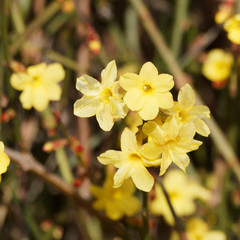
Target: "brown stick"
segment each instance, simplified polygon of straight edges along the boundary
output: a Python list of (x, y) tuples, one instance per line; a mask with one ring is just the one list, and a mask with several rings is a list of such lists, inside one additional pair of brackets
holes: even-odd
[(80, 197), (77, 193), (74, 188), (66, 183), (56, 175), (47, 171), (45, 167), (34, 159), (32, 155), (28, 153), (21, 153), (15, 150), (5, 147), (5, 151), (12, 161), (16, 163), (20, 166), (23, 171), (28, 172), (32, 172), (47, 183), (47, 184), (51, 185), (55, 188), (60, 192), (74, 201), (81, 209), (86, 211), (90, 214), (98, 218), (103, 223), (108, 226), (108, 229), (110, 229), (118, 235), (127, 240), (127, 233), (122, 225), (118, 222), (114, 222), (107, 218), (97, 211), (91, 207), (90, 203)]

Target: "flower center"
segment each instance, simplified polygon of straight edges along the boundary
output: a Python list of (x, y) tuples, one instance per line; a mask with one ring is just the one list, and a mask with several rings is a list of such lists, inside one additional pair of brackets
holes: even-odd
[(100, 96), (101, 100), (107, 102), (109, 102), (111, 99), (113, 95), (112, 96), (112, 92), (109, 88), (105, 88), (101, 91)]
[(147, 92), (148, 92), (152, 89), (150, 85), (146, 84), (143, 86), (144, 91)]
[(131, 153), (129, 156), (129, 158), (133, 161), (142, 161), (142, 158), (136, 153)]

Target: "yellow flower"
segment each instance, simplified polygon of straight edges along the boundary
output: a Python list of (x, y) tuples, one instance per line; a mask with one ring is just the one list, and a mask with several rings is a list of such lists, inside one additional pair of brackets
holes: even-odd
[(230, 6), (223, 4), (224, 5), (220, 5), (219, 9), (215, 15), (214, 19), (216, 23), (221, 24), (222, 24), (231, 16), (233, 8), (232, 10), (232, 6)]
[(231, 18), (227, 21), (226, 21), (224, 25), (224, 29), (227, 31), (228, 35), (227, 35), (229, 40), (232, 42), (236, 44), (240, 44), (240, 14), (237, 14)]
[[(163, 183), (167, 192), (175, 212), (178, 217), (187, 216), (193, 214), (196, 210), (196, 205), (194, 201), (196, 199), (209, 200), (210, 196), (210, 192), (204, 188), (199, 184), (192, 179), (188, 177), (185, 173), (179, 170), (175, 169), (167, 172), (163, 179)], [(157, 215), (162, 215), (165, 219), (168, 224), (174, 225), (174, 219), (162, 189), (159, 184), (155, 184), (155, 189), (149, 194), (154, 196), (153, 201), (149, 201), (149, 209), (152, 214)]]
[(154, 183), (154, 179), (145, 167), (146, 166), (156, 166), (160, 164), (159, 159), (150, 160), (144, 157), (141, 153), (142, 148), (138, 146), (135, 134), (127, 128), (125, 128), (121, 136), (121, 147), (122, 151), (109, 150), (102, 154), (98, 158), (99, 162), (106, 165), (113, 164), (117, 168), (119, 168), (114, 177), (114, 187), (117, 188), (121, 186), (125, 180), (131, 177), (133, 181), (137, 188), (143, 191), (149, 192), (152, 188)]
[(27, 68), (26, 72), (13, 73), (10, 79), (10, 82), (13, 88), (20, 91), (23, 91), (20, 96), (20, 100), (24, 109), (29, 109), (33, 107), (38, 111), (42, 111), (46, 109), (50, 100), (56, 101), (60, 99), (61, 93), (61, 89), (58, 83), (63, 80), (65, 76), (65, 72), (61, 64), (57, 63), (46, 65), (46, 63), (42, 63), (37, 65), (31, 66)]
[(87, 75), (83, 75), (77, 79), (76, 88), (85, 95), (82, 98), (76, 101), (74, 105), (74, 115), (81, 117), (90, 117), (95, 115), (100, 127), (105, 131), (110, 131), (113, 126), (115, 118), (123, 118), (126, 116), (127, 110), (125, 105), (122, 99), (123, 95), (120, 87), (119, 82), (115, 82), (117, 75), (117, 70), (116, 66), (115, 61), (111, 61), (101, 73), (102, 83), (91, 77)]
[(218, 82), (226, 80), (230, 75), (233, 62), (233, 56), (229, 53), (226, 52), (221, 49), (214, 49), (209, 52), (205, 61), (202, 67), (202, 73), (205, 77), (211, 81), (216, 82)]
[(124, 101), (130, 110), (139, 112), (139, 114), (143, 120), (151, 120), (155, 118), (159, 112), (159, 108), (166, 109), (173, 107), (173, 101), (172, 94), (168, 91), (174, 86), (173, 77), (168, 74), (162, 74), (158, 75), (158, 69), (150, 62), (146, 62), (142, 67), (140, 71), (139, 75), (132, 73), (127, 73), (123, 74), (120, 78), (120, 85), (127, 91), (124, 97)]
[(119, 188), (113, 188), (113, 174), (108, 174), (104, 183), (103, 187), (95, 186), (97, 185), (92, 185), (90, 189), (91, 193), (96, 197), (96, 201), (93, 203), (93, 207), (97, 210), (105, 210), (107, 217), (113, 220), (117, 220), (121, 219), (125, 215), (129, 216), (127, 217), (134, 216), (138, 212), (140, 208), (140, 204), (138, 200), (134, 195), (136, 189), (131, 179), (129, 179), (123, 183), (123, 185)]
[[(187, 239), (192, 240), (225, 240), (227, 239), (225, 233), (221, 232), (223, 231), (213, 230), (209, 230), (207, 223), (205, 223), (202, 219), (198, 218), (195, 217), (187, 221), (186, 228), (186, 235)], [(179, 235), (175, 232), (172, 233), (170, 240), (180, 240), (180, 239)]]
[(9, 167), (10, 161), (10, 160), (6, 153), (4, 151), (4, 145), (2, 141), (0, 141), (0, 183), (1, 181), (1, 174), (5, 173), (7, 170), (8, 165)]
[(181, 88), (178, 95), (178, 102), (174, 102), (174, 107), (168, 110), (163, 111), (169, 115), (173, 115), (176, 116), (177, 120), (179, 121), (180, 125), (187, 123), (192, 122), (195, 128), (196, 132), (203, 136), (207, 137), (210, 133), (209, 127), (207, 125), (202, 119), (205, 118), (210, 118), (210, 111), (208, 107), (204, 105), (199, 105), (195, 106), (195, 94), (193, 90), (189, 84), (187, 84)]
[(179, 128), (178, 123), (175, 117), (169, 116), (162, 125), (162, 122), (149, 121), (143, 125), (143, 131), (146, 135), (150, 137), (150, 141), (142, 146), (142, 154), (147, 158), (152, 159), (156, 158), (161, 155), (160, 168), (160, 175), (163, 175), (171, 163), (173, 162), (180, 168), (184, 171), (188, 164), (189, 164), (190, 160), (187, 154), (189, 152), (198, 149), (202, 142), (193, 139), (195, 132), (195, 128), (192, 123), (188, 123), (183, 125)]

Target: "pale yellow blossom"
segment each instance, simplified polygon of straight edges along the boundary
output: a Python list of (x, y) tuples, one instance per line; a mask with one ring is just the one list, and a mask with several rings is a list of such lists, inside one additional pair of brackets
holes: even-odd
[(2, 141), (0, 141), (0, 183), (1, 181), (1, 174), (5, 173), (6, 172), (8, 167), (10, 163), (10, 160), (8, 156), (4, 151), (4, 145)]
[(61, 64), (57, 63), (53, 63), (48, 65), (45, 63), (40, 63), (40, 64), (28, 67), (26, 72), (20, 72), (11, 74), (10, 82), (13, 88), (22, 92), (20, 96), (20, 100), (22, 104), (23, 108), (28, 109), (34, 108), (39, 111), (42, 111), (46, 109), (48, 105), (50, 100), (56, 101), (60, 99), (61, 95), (61, 88), (58, 83), (63, 80), (65, 76), (65, 72)]
[(195, 132), (195, 127), (191, 122), (183, 125), (180, 128), (177, 121), (174, 116), (169, 116), (164, 123), (153, 121), (149, 121), (143, 125), (143, 131), (146, 135), (150, 137), (150, 141), (142, 146), (142, 154), (146, 157), (152, 159), (157, 158), (161, 155), (160, 168), (160, 175), (163, 175), (171, 163), (173, 162), (180, 168), (181, 168), (184, 172), (190, 161), (190, 160), (187, 154), (189, 152), (198, 149), (202, 142), (193, 139)]
[(240, 14), (237, 14), (225, 22), (224, 27), (224, 28), (227, 32), (228, 33), (227, 36), (230, 41), (236, 44), (240, 44)]
[[(221, 231), (217, 230), (210, 230), (209, 227), (206, 222), (205, 222), (201, 219), (196, 217), (187, 221), (186, 228), (186, 235), (187, 239), (192, 240), (227, 240), (225, 233)], [(178, 234), (179, 233), (174, 232), (173, 233), (170, 238), (170, 240), (179, 240), (181, 239)]]
[(151, 120), (155, 118), (159, 112), (159, 108), (166, 109), (173, 107), (173, 101), (172, 94), (168, 91), (174, 86), (173, 77), (168, 74), (158, 74), (157, 68), (150, 62), (146, 62), (142, 67), (139, 74), (129, 73), (123, 74), (120, 78), (120, 85), (126, 90), (126, 94), (124, 97), (124, 101), (130, 110), (137, 111), (143, 120)]
[(134, 183), (138, 189), (148, 192), (152, 189), (154, 183), (154, 179), (145, 167), (152, 166), (158, 166), (160, 163), (159, 159), (150, 160), (143, 156), (141, 152), (142, 149), (141, 146), (138, 146), (135, 134), (127, 128), (125, 128), (121, 136), (121, 151), (109, 150), (102, 154), (98, 158), (99, 162), (106, 165), (113, 164), (118, 170), (114, 177), (114, 187), (118, 188), (122, 185), (124, 181), (130, 177), (132, 178)]
[[(196, 205), (194, 199), (200, 199), (206, 201), (210, 199), (210, 192), (188, 176), (184, 172), (177, 169), (173, 169), (168, 171), (164, 176), (163, 183), (175, 212), (178, 217), (187, 216), (193, 214), (196, 210)], [(149, 202), (149, 209), (152, 214), (157, 215), (162, 215), (168, 224), (173, 225), (175, 224), (173, 216), (168, 203), (161, 187), (159, 184), (155, 184), (155, 188), (150, 192), (150, 196), (153, 196), (153, 200)]]
[(93, 207), (97, 210), (103, 210), (106, 212), (106, 216), (113, 220), (117, 220), (121, 219), (125, 215), (129, 217), (134, 216), (138, 212), (140, 208), (140, 204), (138, 199), (133, 195), (136, 189), (131, 179), (126, 180), (121, 187), (117, 188), (113, 188), (113, 174), (108, 173), (105, 181), (103, 187), (101, 187), (94, 185), (91, 186), (90, 190), (93, 195), (96, 199), (93, 204)]
[(203, 64), (202, 69), (202, 73), (205, 77), (211, 81), (215, 82), (219, 82), (224, 81), (230, 76), (233, 62), (233, 56), (229, 53), (221, 49), (212, 49), (208, 54), (206, 59)]
[(196, 132), (203, 136), (207, 137), (210, 133), (210, 129), (207, 125), (202, 119), (206, 118), (210, 118), (210, 111), (208, 107), (204, 105), (195, 105), (195, 94), (193, 90), (189, 84), (187, 84), (181, 88), (178, 95), (178, 101), (174, 103), (174, 107), (168, 110), (163, 111), (170, 115), (175, 115), (177, 119), (180, 124), (180, 125), (185, 124), (190, 122), (193, 123)]
[(102, 72), (101, 75), (102, 83), (95, 79), (87, 75), (83, 75), (77, 79), (76, 88), (85, 95), (82, 98), (76, 101), (74, 105), (74, 115), (81, 117), (90, 117), (95, 115), (100, 127), (105, 131), (110, 131), (113, 126), (115, 119), (120, 118), (125, 118), (127, 111), (127, 109), (122, 99), (123, 95), (118, 81), (115, 81), (117, 76), (117, 70), (116, 66), (115, 61), (111, 61)]

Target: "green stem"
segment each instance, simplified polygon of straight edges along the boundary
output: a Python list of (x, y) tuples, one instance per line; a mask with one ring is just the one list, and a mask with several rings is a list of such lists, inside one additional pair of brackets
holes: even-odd
[(23, 20), (20, 9), (19, 10), (19, 6), (18, 1), (14, 0), (11, 0), (11, 8), (10, 8), (12, 20), (15, 27), (16, 31), (18, 34), (22, 34), (24, 32), (25, 28), (24, 20)]
[(183, 35), (184, 29), (184, 22), (186, 21), (187, 15), (187, 11), (189, 4), (189, 0), (176, 0), (175, 4), (176, 6), (175, 22), (174, 23), (172, 39), (171, 46), (172, 52), (175, 57), (178, 57), (180, 52)]
[(37, 30), (43, 25), (59, 11), (61, 4), (55, 1), (54, 1), (36, 17), (34, 21), (28, 26), (23, 34), (18, 37), (12, 45), (11, 44), (10, 51), (11, 55), (15, 55), (19, 49), (23, 46), (24, 42), (28, 39), (31, 34)]
[(149, 225), (149, 221), (148, 204), (148, 193), (146, 192), (141, 192), (143, 193), (142, 197), (143, 207), (142, 215), (143, 221), (143, 240), (151, 240), (150, 230)]
[(79, 64), (75, 61), (56, 52), (52, 50), (50, 50), (46, 52), (46, 56), (53, 60), (63, 64), (65, 66), (72, 70), (76, 71), (77, 72), (82, 72), (81, 66), (79, 66)]

